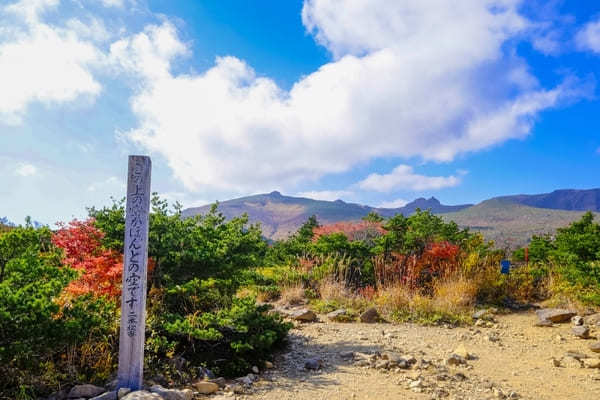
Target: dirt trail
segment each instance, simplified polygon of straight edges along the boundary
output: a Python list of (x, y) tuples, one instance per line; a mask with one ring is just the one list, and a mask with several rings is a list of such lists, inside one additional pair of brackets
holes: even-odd
[[(542, 328), (533, 326), (536, 318), (533, 312), (496, 317), (497, 324), (489, 328), (474, 327), (464, 328), (427, 327), (410, 324), (349, 324), (328, 322), (299, 324), (291, 333), (290, 347), (275, 360), (275, 369), (266, 372), (253, 386), (253, 393), (234, 395), (239, 399), (283, 400), (352, 399), (492, 399), (503, 398), (540, 399), (600, 399), (600, 370), (574, 367), (554, 367), (552, 357), (560, 359), (569, 351), (584, 353), (591, 357), (598, 357), (587, 348), (593, 340), (576, 339), (571, 333), (570, 324)], [(347, 358), (346, 352), (374, 354), (387, 352), (414, 357), (418, 362), (409, 369), (376, 369)], [(462, 343), (476, 359), (469, 360), (467, 365), (447, 366), (445, 360)], [(305, 360), (320, 357), (324, 366), (318, 371), (308, 371), (304, 369)]]

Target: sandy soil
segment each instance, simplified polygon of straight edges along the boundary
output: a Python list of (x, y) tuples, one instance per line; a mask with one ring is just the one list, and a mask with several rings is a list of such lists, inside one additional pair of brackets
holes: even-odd
[[(410, 324), (392, 324), (330, 323), (321, 315), (322, 322), (299, 324), (292, 330), (289, 348), (275, 359), (275, 369), (266, 371), (253, 386), (252, 393), (223, 396), (228, 398), (266, 400), (367, 399), (492, 399), (503, 398), (540, 399), (600, 399), (600, 369), (581, 368), (577, 366), (555, 367), (551, 358), (561, 359), (568, 352), (577, 352), (596, 358), (600, 356), (591, 352), (588, 347), (596, 338), (587, 340), (579, 339), (572, 335), (570, 323), (550, 327), (535, 327), (536, 317), (532, 311), (518, 314), (496, 316), (496, 323), (489, 327), (452, 328), (448, 327), (426, 327)], [(380, 369), (358, 365), (356, 353), (354, 359), (343, 358), (345, 352), (372, 354), (389, 352), (414, 357), (418, 362), (409, 369)], [(465, 365), (448, 366), (445, 361), (461, 343), (475, 357)], [(304, 368), (305, 360), (317, 357), (323, 361), (323, 367), (317, 371), (309, 371)], [(600, 328), (594, 328), (592, 335), (600, 334)]]

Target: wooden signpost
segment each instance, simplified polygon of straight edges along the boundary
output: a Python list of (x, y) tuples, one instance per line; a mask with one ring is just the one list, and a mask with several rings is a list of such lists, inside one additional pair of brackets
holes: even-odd
[(151, 159), (146, 156), (129, 156), (124, 249), (123, 270), (123, 279), (121, 305), (121, 315), (118, 376), (118, 388), (129, 388), (133, 390), (141, 390), (143, 379), (146, 306), (148, 241), (149, 219), (149, 210), (151, 191)]

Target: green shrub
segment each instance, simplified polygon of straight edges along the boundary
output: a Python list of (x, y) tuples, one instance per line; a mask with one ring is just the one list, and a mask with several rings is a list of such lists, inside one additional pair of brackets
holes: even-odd
[[(263, 365), (275, 348), (282, 344), (291, 325), (281, 321), (279, 316), (268, 314), (269, 306), (257, 306), (253, 298), (233, 298), (230, 306), (218, 310), (183, 314), (168, 314), (154, 325), (159, 329), (151, 334), (148, 341), (153, 352), (164, 353), (158, 355), (148, 354), (149, 360), (158, 360), (171, 354), (177, 354), (188, 360), (192, 367), (207, 367), (218, 375), (237, 376), (244, 374), (254, 365)], [(160, 365), (153, 366), (160, 369)]]
[[(107, 377), (106, 367), (99, 376), (93, 363), (80, 362), (84, 354), (79, 350), (86, 345), (90, 347), (95, 343), (109, 343), (108, 337), (115, 332), (115, 304), (102, 299), (85, 296), (73, 299), (62, 299), (61, 294), (68, 283), (77, 276), (75, 271), (57, 264), (57, 258), (50, 254), (41, 255), (34, 252), (31, 247), (27, 247), (24, 254), (6, 263), (5, 277), (0, 286), (0, 387), (5, 395), (32, 398), (33, 394), (48, 393), (58, 383), (72, 382), (81, 379), (92, 381)], [(114, 348), (106, 345), (107, 352), (103, 353), (110, 359)], [(98, 366), (105, 361), (98, 358), (99, 352), (92, 356)]]

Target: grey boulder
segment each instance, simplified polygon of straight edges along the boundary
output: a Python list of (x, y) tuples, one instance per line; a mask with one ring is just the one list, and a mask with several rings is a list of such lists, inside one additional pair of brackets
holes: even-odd
[(123, 397), (122, 396), (122, 400), (164, 400), (164, 398), (160, 395), (156, 393), (152, 393), (148, 391), (144, 390), (140, 390), (142, 391), (138, 391), (132, 392)]
[(560, 323), (569, 322), (577, 313), (572, 310), (553, 308), (546, 309), (542, 309), (535, 311), (540, 321), (548, 320), (554, 323)]
[(361, 314), (360, 317), (361, 322), (366, 323), (373, 323), (377, 322), (380, 318), (380, 316), (377, 310), (373, 307), (371, 307)]
[(299, 309), (301, 310), (294, 311), (290, 313), (290, 317), (294, 320), (305, 322), (312, 322), (316, 321), (317, 317), (315, 313), (313, 311), (306, 309)]
[(104, 393), (106, 390), (105, 388), (89, 384), (85, 384), (81, 385), (77, 385), (72, 388), (69, 393), (68, 396), (69, 399), (82, 398), (92, 398)]

